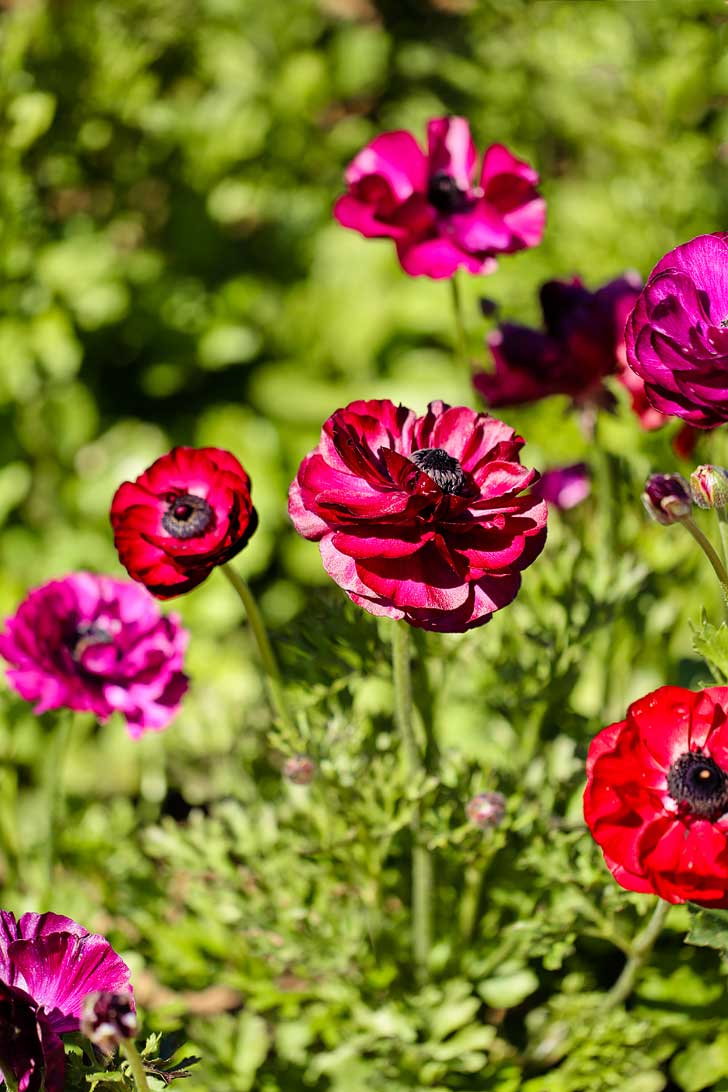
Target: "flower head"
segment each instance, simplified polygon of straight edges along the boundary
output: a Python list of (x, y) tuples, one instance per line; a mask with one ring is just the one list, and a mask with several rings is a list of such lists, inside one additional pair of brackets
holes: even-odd
[(103, 936), (92, 934), (71, 919), (52, 913), (23, 915), (18, 921), (10, 911), (0, 911), (0, 1066), (17, 1078), (21, 1092), (62, 1092), (64, 1085), (64, 1050), (60, 1035), (79, 1030), (82, 1007), (87, 994), (95, 990), (125, 990), (131, 999), (128, 968)]
[(137, 1029), (137, 1021), (134, 1001), (130, 992), (96, 991), (87, 995), (83, 1003), (80, 1027), (81, 1032), (106, 1055), (112, 1054), (123, 1039), (133, 1038)]
[(587, 824), (616, 880), (628, 890), (654, 893), (675, 904), (689, 900), (707, 906), (728, 907), (728, 687), (715, 687), (697, 692), (667, 685), (631, 704), (625, 720), (603, 729), (593, 740), (588, 754), (584, 811)]
[(670, 251), (653, 269), (627, 323), (626, 346), (628, 364), (644, 382), (646, 395), (653, 407), (665, 414), (678, 417), (699, 428), (710, 428), (728, 421), (728, 240), (723, 233), (700, 236)]
[(118, 489), (112, 502), (111, 515), (115, 543), (120, 559), (132, 578), (144, 584), (160, 600), (175, 597), (201, 584), (214, 567), (228, 561), (243, 549), (257, 526), (257, 515), (250, 498), (250, 480), (238, 460), (228, 452), (215, 448), (178, 447), (157, 460), (133, 482), (124, 482)]
[(7, 674), (10, 684), (24, 700), (35, 702), (35, 713), (63, 707), (79, 711), (90, 711), (104, 721), (116, 710), (125, 716), (129, 734), (135, 739), (146, 731), (164, 729), (175, 714), (189, 683), (182, 669), (187, 636), (175, 615), (163, 616), (147, 591), (130, 582), (87, 573), (75, 573), (31, 591), (0, 634), (0, 654), (12, 665)]
[(325, 569), (351, 600), (373, 614), (389, 616), (426, 629), (458, 633), (487, 622), (493, 612), (511, 602), (520, 587), (520, 573), (539, 555), (546, 537), (546, 504), (523, 491), (537, 479), (537, 473), (520, 465), (519, 452), (524, 442), (504, 422), (469, 409), (433, 401), (424, 417), (387, 400), (357, 401), (333, 414), (324, 425), (319, 446), (304, 459), (289, 492), (289, 513), (300, 535), (318, 541)]
[(576, 463), (571, 465), (553, 468), (545, 471), (538, 482), (533, 486), (533, 494), (545, 500), (554, 507), (561, 510), (567, 510), (577, 506), (587, 498), (591, 491), (591, 482), (589, 469), (585, 463)]
[(681, 474), (654, 474), (647, 480), (642, 498), (646, 511), (656, 522), (666, 525), (678, 522), (691, 514), (692, 502), (689, 485)]
[(498, 792), (491, 791), (480, 793), (470, 799), (465, 809), (468, 820), (475, 826), (483, 830), (499, 826), (505, 815), (507, 801), (504, 795)]
[(728, 503), (728, 469), (708, 464), (697, 467), (690, 476), (690, 489), (693, 500), (698, 507), (705, 509), (724, 508)]
[(293, 784), (305, 786), (310, 784), (313, 780), (316, 774), (316, 764), (313, 759), (306, 755), (300, 754), (289, 757), (285, 762), (283, 766), (283, 776)]
[(460, 266), (472, 273), (490, 273), (496, 266), (495, 255), (538, 245), (543, 235), (546, 204), (537, 192), (538, 174), (526, 163), (515, 158), (504, 145), (495, 144), (486, 149), (477, 181), (478, 156), (465, 118), (442, 117), (428, 122), (428, 150), (425, 154), (412, 134), (402, 130), (380, 134), (357, 155), (346, 171), (347, 192), (337, 200), (333, 213), (340, 223), (367, 237), (389, 237), (394, 241), (402, 268), (409, 274), (449, 279)]
[[(605, 397), (603, 382), (606, 377), (616, 372), (619, 378), (623, 364), (625, 319), (638, 296), (641, 282), (635, 274), (626, 274), (591, 293), (579, 279), (551, 281), (544, 283), (539, 293), (545, 326), (540, 330), (509, 323), (500, 325), (487, 339), (495, 364), (495, 373), (480, 373), (474, 380), (475, 387), (490, 406), (515, 405), (529, 403), (550, 395), (567, 394), (578, 404), (601, 402)], [(655, 422), (646, 422), (650, 428)]]

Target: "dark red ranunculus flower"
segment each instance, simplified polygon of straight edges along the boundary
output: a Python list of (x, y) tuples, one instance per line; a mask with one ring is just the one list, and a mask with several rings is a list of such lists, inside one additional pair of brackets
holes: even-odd
[(487, 148), (477, 180), (478, 156), (467, 121), (461, 117), (432, 118), (427, 127), (428, 149), (425, 154), (412, 134), (404, 130), (382, 133), (361, 150), (346, 170), (347, 192), (337, 200), (333, 214), (340, 223), (367, 237), (390, 237), (395, 243), (400, 264), (409, 275), (449, 279), (461, 266), (472, 273), (491, 273), (496, 267), (495, 255), (534, 246), (541, 242), (545, 219), (545, 203), (537, 190), (538, 176), (535, 170), (498, 143)]
[(177, 447), (156, 461), (133, 482), (124, 482), (118, 489), (112, 502), (111, 515), (115, 544), (121, 561), (131, 577), (142, 583), (159, 599), (172, 598), (192, 589), (204, 581), (214, 567), (228, 561), (243, 549), (257, 526), (257, 514), (252, 504), (248, 475), (235, 457), (227, 451), (215, 448)]
[(728, 908), (728, 687), (713, 687), (696, 693), (683, 688), (666, 685), (630, 705), (625, 720), (603, 729), (593, 740), (589, 750), (584, 808), (586, 822), (616, 880), (628, 890), (653, 893), (674, 904), (690, 901), (707, 906)]
[(728, 421), (728, 234), (711, 234), (698, 237), (666, 254), (654, 268), (629, 318), (626, 331), (627, 363), (644, 383), (647, 397), (654, 408), (667, 415), (679, 417), (696, 428), (711, 428)]
[[(603, 380), (614, 372), (621, 381), (624, 368), (624, 323), (639, 293), (641, 282), (636, 275), (628, 273), (591, 293), (579, 279), (548, 281), (541, 287), (540, 298), (545, 326), (540, 330), (509, 323), (502, 324), (487, 339), (495, 362), (495, 372), (477, 374), (473, 384), (490, 406), (526, 404), (554, 394), (569, 395), (579, 404), (603, 402), (604, 398)], [(635, 411), (644, 427), (651, 428), (665, 421), (646, 414), (633, 378), (628, 385)]]
[(520, 465), (519, 453), (524, 441), (501, 421), (464, 407), (455, 408), (433, 401), (423, 417), (388, 400), (357, 401), (333, 414), (324, 425), (318, 447), (304, 459), (289, 492), (289, 513), (300, 535), (318, 541), (325, 569), (356, 603), (374, 614), (400, 619), (420, 628), (457, 633), (486, 623), (494, 612), (512, 601), (520, 588), (520, 573), (542, 551), (546, 532), (546, 504), (523, 491), (537, 479), (537, 473)]

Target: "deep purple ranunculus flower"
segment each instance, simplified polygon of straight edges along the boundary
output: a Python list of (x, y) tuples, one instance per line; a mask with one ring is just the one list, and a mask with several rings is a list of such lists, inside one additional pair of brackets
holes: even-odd
[(136, 739), (146, 731), (165, 729), (176, 712), (189, 683), (182, 669), (187, 636), (176, 615), (162, 615), (148, 591), (133, 582), (87, 573), (76, 573), (48, 583), (30, 592), (13, 617), (7, 619), (0, 637), (0, 654), (12, 665), (7, 674), (10, 684), (22, 698), (35, 703), (35, 713), (63, 707), (79, 711), (91, 711), (102, 721), (117, 711), (125, 715), (128, 733)]
[(84, 998), (93, 991), (131, 991), (129, 969), (103, 936), (90, 933), (72, 919), (52, 913), (26, 913), (18, 921), (10, 911), (0, 911), (0, 1065), (17, 1079), (21, 1092), (39, 1092), (44, 1082), (45, 1092), (64, 1092), (64, 1056), (60, 1035), (79, 1030)]
[(495, 144), (486, 149), (477, 181), (478, 156), (467, 121), (460, 116), (431, 119), (427, 126), (428, 150), (426, 154), (409, 131), (382, 132), (359, 153), (346, 170), (347, 193), (337, 200), (333, 213), (340, 223), (367, 237), (389, 237), (394, 241), (402, 268), (409, 274), (449, 279), (460, 266), (472, 273), (490, 273), (496, 266), (495, 256), (540, 244), (545, 224), (545, 202), (537, 191), (538, 173), (526, 163), (518, 159), (503, 145)]
[(318, 447), (304, 458), (289, 492), (289, 513), (299, 534), (318, 542), (325, 570), (353, 601), (371, 613), (404, 620), (418, 628), (457, 633), (486, 623), (494, 612), (512, 601), (520, 588), (521, 573), (539, 554), (546, 538), (546, 503), (523, 491), (537, 479), (537, 472), (522, 466), (518, 460), (523, 441), (506, 423), (464, 407), (451, 407), (439, 401), (431, 403), (425, 416), (386, 400), (357, 401), (333, 414), (324, 425)]
[(591, 489), (591, 480), (588, 466), (584, 462), (557, 467), (545, 471), (538, 482), (534, 486), (532, 492), (558, 509), (563, 510), (571, 509), (581, 503), (589, 496)]
[(711, 234), (698, 237), (666, 254), (652, 271), (627, 323), (626, 346), (628, 364), (644, 382), (646, 395), (653, 406), (664, 414), (678, 417), (698, 428), (711, 428), (728, 421), (728, 234)]
[[(629, 273), (604, 285), (594, 292), (589, 291), (578, 278), (548, 281), (542, 285), (539, 296), (545, 324), (541, 330), (511, 323), (501, 324), (487, 339), (495, 364), (495, 373), (480, 373), (474, 379), (475, 387), (490, 406), (516, 405), (529, 403), (554, 394), (570, 395), (576, 404), (598, 403), (604, 400), (604, 378), (614, 373), (619, 374), (623, 361), (625, 320), (639, 294), (641, 282), (637, 275)], [(635, 410), (643, 419), (635, 400), (635, 391), (631, 390)], [(647, 428), (661, 421), (644, 421)]]

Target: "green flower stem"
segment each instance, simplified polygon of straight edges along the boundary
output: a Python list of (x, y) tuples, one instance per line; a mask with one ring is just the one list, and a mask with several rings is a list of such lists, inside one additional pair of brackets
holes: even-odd
[(728, 573), (717, 552), (710, 541), (689, 515), (680, 520), (701, 548), (712, 566), (721, 585), (725, 607), (728, 614)]
[(125, 1056), (130, 1068), (132, 1076), (137, 1092), (150, 1092), (149, 1086), (144, 1069), (142, 1060), (136, 1047), (132, 1039), (123, 1039), (120, 1045), (121, 1049)]
[(40, 909), (45, 909), (54, 887), (54, 868), (56, 860), (58, 833), (62, 827), (65, 807), (64, 774), (66, 758), (74, 716), (71, 710), (62, 710), (52, 730), (48, 755), (45, 792), (46, 798), (47, 832), (45, 848), (45, 874)]
[(605, 997), (604, 1008), (612, 1008), (625, 1001), (632, 992), (638, 973), (646, 963), (661, 932), (670, 909), (670, 904), (662, 900), (659, 900), (648, 923), (635, 939), (631, 947), (631, 953), (617, 981)]
[(454, 346), (456, 355), (463, 364), (468, 384), (471, 380), (471, 367), (469, 359), (467, 346), (468, 342), (466, 329), (464, 321), (460, 283), (456, 272), (450, 279), (451, 295), (455, 332)]
[[(429, 956), (432, 944), (432, 894), (433, 878), (432, 861), (428, 850), (422, 841), (422, 824), (421, 803), (416, 803), (411, 825), (413, 839), (412, 862), (412, 910), (413, 932), (412, 940), (415, 969), (418, 982), (424, 983), (428, 976)], [(401, 738), (410, 779), (416, 779), (424, 770), (419, 747), (414, 733), (409, 631), (406, 622), (396, 622), (393, 627), (392, 638), (392, 655), (395, 701), (395, 719)]]
[(249, 625), (255, 639), (265, 674), (272, 706), (280, 720), (290, 731), (295, 732), (295, 726), (286, 700), (280, 671), (258, 606), (246, 581), (228, 564), (222, 564), (221, 569), (240, 599), (244, 607)]
[(728, 572), (728, 508), (719, 506), (716, 510), (718, 521), (721, 540), (724, 567)]
[(9, 1064), (0, 1060), (0, 1076), (2, 1076), (4, 1080), (7, 1092), (18, 1092), (18, 1083), (9, 1068)]

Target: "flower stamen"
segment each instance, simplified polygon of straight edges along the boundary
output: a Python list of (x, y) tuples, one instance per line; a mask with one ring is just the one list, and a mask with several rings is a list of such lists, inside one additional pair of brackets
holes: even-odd
[(208, 502), (203, 498), (190, 494), (185, 493), (172, 498), (166, 511), (162, 517), (162, 527), (173, 537), (184, 540), (203, 535), (209, 530), (214, 518), (214, 511)]
[(679, 756), (671, 766), (668, 775), (668, 791), (674, 800), (681, 805), (691, 814), (703, 819), (716, 819), (728, 810), (728, 774), (710, 757), (694, 751)]
[(450, 455), (443, 448), (424, 448), (411, 453), (409, 458), (419, 470), (425, 473), (436, 483), (443, 493), (453, 495), (461, 495), (467, 491), (467, 478), (465, 472), (457, 459)]

